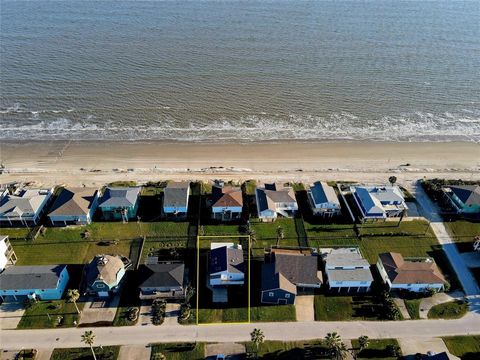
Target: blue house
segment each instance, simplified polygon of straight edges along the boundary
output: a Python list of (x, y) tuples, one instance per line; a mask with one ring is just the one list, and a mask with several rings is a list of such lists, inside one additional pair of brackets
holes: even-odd
[(0, 297), (3, 301), (7, 296), (11, 296), (15, 301), (19, 301), (27, 299), (50, 300), (57, 300), (61, 299), (69, 280), (69, 276), (66, 265), (46, 265), (44, 266), (11, 266), (4, 270), (0, 275)]
[(480, 213), (480, 185), (459, 185), (457, 186), (451, 186), (443, 188), (443, 191), (446, 195), (452, 205), (456, 210), (460, 214), (476, 214)]
[(96, 255), (93, 259), (85, 268), (84, 280), (86, 283), (86, 292), (89, 294), (93, 294), (102, 297), (107, 297), (112, 294), (118, 292), (122, 280), (125, 274), (125, 265), (119, 256), (103, 255)]
[(120, 220), (127, 221), (136, 217), (140, 192), (140, 187), (133, 187), (119, 188), (107, 187), (104, 192), (99, 202), (98, 206), (102, 213), (104, 220)]

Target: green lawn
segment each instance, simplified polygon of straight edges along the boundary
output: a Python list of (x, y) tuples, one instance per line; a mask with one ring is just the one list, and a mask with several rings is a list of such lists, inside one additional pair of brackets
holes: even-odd
[(288, 218), (279, 218), (274, 222), (270, 223), (266, 222), (252, 222), (252, 226), (255, 231), (257, 239), (262, 240), (277, 240), (277, 231), (278, 227), (283, 228), (284, 234), (284, 239), (294, 238), (292, 239), (297, 239), (297, 234), (294, 219)]
[(200, 360), (205, 358), (205, 343), (166, 343), (164, 344), (156, 344), (152, 345), (151, 360), (155, 359), (155, 355), (160, 353), (166, 356), (166, 360)]
[(463, 317), (467, 313), (468, 309), (468, 304), (460, 300), (456, 300), (458, 301), (453, 301), (437, 305), (431, 308), (428, 313), (428, 318), (435, 319), (457, 319)]
[(452, 337), (447, 337), (443, 338), (449, 352), (454, 355), (461, 358), (463, 360), (475, 360), (480, 358), (480, 336), (456, 336)]
[(480, 223), (476, 221), (476, 223), (463, 220), (456, 221), (450, 222), (445, 222), (445, 226), (453, 238), (457, 242), (468, 242), (473, 243), (475, 236), (480, 236)]
[(348, 242), (356, 241), (356, 236), (352, 224), (313, 224), (306, 221), (305, 220), (304, 225), (305, 229), (310, 242), (317, 242), (319, 246), (326, 246), (330, 243), (334, 245), (338, 240), (342, 245), (345, 240), (348, 245)]
[[(75, 319), (78, 323), (79, 317), (73, 303), (68, 303), (63, 300), (57, 300), (55, 301), (39, 301), (26, 310), (17, 327), (17, 329), (38, 329), (45, 328), (68, 327), (73, 327)], [(81, 312), (84, 303), (78, 303), (78, 306)], [(58, 317), (64, 317), (59, 326)]]
[[(92, 356), (91, 349), (87, 347), (84, 348), (57, 349), (54, 349), (52, 354), (50, 360), (88, 360), (93, 358)], [(108, 360), (114, 360), (118, 358), (120, 347), (118, 346), (104, 346), (103, 349), (97, 346), (94, 346), (94, 350), (97, 357), (97, 359)]]
[[(258, 357), (260, 359), (279, 359), (283, 360), (298, 359), (330, 359), (327, 355), (327, 350), (324, 344), (323, 340), (312, 340), (310, 341), (282, 342), (276, 341), (266, 341), (259, 346)], [(257, 349), (250, 343), (246, 343), (247, 351), (253, 352)]]
[(198, 309), (198, 320), (199, 324), (219, 323), (240, 322), (248, 322), (248, 314), (247, 307), (243, 308), (237, 308), (215, 309), (206, 309), (204, 308)]
[[(201, 225), (201, 229), (200, 230), (199, 235), (211, 236), (234, 235), (242, 235), (240, 231), (240, 229), (239, 225), (217, 224), (219, 225)], [(203, 233), (202, 235), (202, 231), (203, 229)]]
[(251, 308), (251, 322), (279, 322), (296, 321), (296, 313), (294, 305), (281, 305), (277, 306), (274, 305), (270, 306), (260, 306)]
[(404, 302), (411, 319), (418, 319), (420, 318), (419, 314), (420, 304), (422, 300), (423, 299), (405, 299)]
[(10, 228), (2, 227), (0, 231), (1, 231), (1, 235), (4, 235), (9, 236), (10, 240), (18, 238), (19, 239), (25, 239), (29, 233), (29, 229), (27, 228)]
[(132, 307), (139, 308), (141, 304), (140, 300), (138, 296), (138, 281), (136, 275), (133, 271), (127, 271), (125, 277), (125, 282), (122, 288), (120, 298), (115, 317), (113, 321), (113, 326), (128, 326), (135, 325), (137, 321), (133, 322), (128, 319), (128, 309)]
[[(399, 346), (397, 339), (369, 339), (369, 346), (365, 349), (358, 353), (358, 359), (375, 359), (394, 360), (398, 358), (390, 355), (387, 348), (390, 345)], [(359, 348), (358, 340), (353, 338), (352, 343), (352, 348)]]
[(314, 303), (315, 309), (315, 321), (336, 321), (351, 320), (353, 312), (352, 305), (352, 297), (348, 296), (335, 296), (315, 295)]

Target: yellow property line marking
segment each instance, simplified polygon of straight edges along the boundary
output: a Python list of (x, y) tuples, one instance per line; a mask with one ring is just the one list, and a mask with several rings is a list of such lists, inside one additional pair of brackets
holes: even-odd
[[(205, 325), (232, 324), (232, 325), (249, 324), (251, 323), (251, 264), (251, 257), (250, 253), (251, 247), (251, 239), (250, 235), (209, 235), (201, 236), (197, 235), (197, 266), (196, 264), (197, 272), (196, 281), (197, 285), (196, 298), (196, 325)], [(206, 323), (199, 323), (199, 275), (200, 243), (201, 238), (248, 238), (248, 281), (247, 318), (248, 319), (246, 322)]]

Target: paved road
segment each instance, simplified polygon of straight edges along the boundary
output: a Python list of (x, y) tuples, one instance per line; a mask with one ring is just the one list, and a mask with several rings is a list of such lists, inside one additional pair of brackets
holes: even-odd
[[(96, 345), (140, 345), (158, 342), (234, 342), (249, 341), (251, 332), (255, 327), (263, 330), (267, 340), (293, 341), (322, 338), (329, 332), (336, 331), (345, 339), (357, 338), (362, 335), (366, 335), (372, 338), (393, 338), (430, 337), (476, 334), (480, 334), (480, 313), (470, 312), (463, 318), (456, 320), (433, 320), (389, 321), (313, 322), (237, 324), (228, 324), (193, 326), (164, 325), (160, 326), (126, 327), (103, 327), (93, 328), (96, 338)], [(0, 336), (0, 348), (17, 348), (80, 347), (85, 345), (80, 342), (81, 336), (87, 328), (68, 328), (66, 329), (17, 330), (3, 330)]]
[[(416, 183), (414, 190), (415, 196), (423, 211), (423, 215), (430, 220), (430, 224), (433, 231), (437, 237), (439, 242), (442, 246), (463, 288), (466, 295), (471, 299), (480, 296), (480, 290), (474, 278), (462, 258), (453, 240), (447, 230), (439, 213), (439, 209), (429, 198), (419, 183)], [(473, 303), (478, 305), (478, 301)]]

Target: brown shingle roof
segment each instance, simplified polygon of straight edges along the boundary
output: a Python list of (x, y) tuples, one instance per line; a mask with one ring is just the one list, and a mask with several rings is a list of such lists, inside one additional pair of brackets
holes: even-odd
[(240, 188), (227, 186), (222, 188), (222, 196), (216, 200), (213, 206), (216, 207), (243, 207), (243, 199), (242, 192)]
[(53, 205), (49, 215), (60, 216), (58, 215), (72, 216), (88, 214), (89, 211), (97, 192), (97, 189), (91, 188), (63, 188)]
[(383, 253), (379, 255), (380, 261), (381, 261), (390, 280), (394, 284), (409, 284), (418, 283), (423, 284), (444, 283), (445, 279), (444, 277), (433, 260), (428, 262), (412, 261), (405, 261), (400, 253), (391, 253)]

